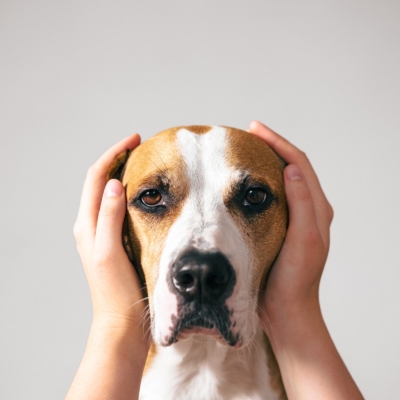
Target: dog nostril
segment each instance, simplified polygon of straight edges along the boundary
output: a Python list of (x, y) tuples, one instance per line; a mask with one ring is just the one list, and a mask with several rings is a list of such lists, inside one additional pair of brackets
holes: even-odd
[(228, 275), (223, 273), (219, 274), (210, 273), (207, 277), (206, 280), (206, 284), (209, 288), (213, 289), (226, 284), (228, 280)]
[(185, 272), (178, 274), (176, 278), (173, 278), (174, 283), (175, 287), (185, 290), (189, 289), (194, 286), (195, 280), (192, 274), (186, 271)]

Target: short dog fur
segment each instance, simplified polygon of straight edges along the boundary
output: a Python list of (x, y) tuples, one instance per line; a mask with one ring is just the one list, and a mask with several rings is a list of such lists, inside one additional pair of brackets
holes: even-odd
[(258, 293), (264, 289), (268, 272), (282, 245), (287, 227), (287, 210), (283, 180), (284, 163), (269, 146), (256, 136), (234, 128), (203, 126), (188, 126), (166, 130), (146, 141), (133, 151), (120, 155), (111, 166), (107, 177), (120, 179), (126, 189), (127, 209), (123, 233), (124, 246), (145, 288), (151, 327), (152, 343), (141, 385), (140, 399), (203, 400), (286, 399), (278, 365), (257, 316)]

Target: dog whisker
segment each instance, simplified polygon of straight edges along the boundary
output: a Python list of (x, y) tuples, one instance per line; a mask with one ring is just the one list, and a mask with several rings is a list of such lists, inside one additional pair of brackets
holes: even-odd
[(126, 311), (138, 304), (140, 303), (148, 300), (148, 297), (144, 297), (146, 298), (143, 298), (134, 303), (125, 309), (124, 311)]
[(149, 306), (145, 306), (147, 307), (142, 311), (142, 313), (140, 321), (144, 326), (148, 319), (150, 319), (150, 311)]
[(140, 323), (143, 327), (143, 329), (150, 320), (150, 315), (151, 314), (147, 313), (141, 318)]
[[(145, 154), (149, 161), (157, 168), (161, 175), (163, 177), (168, 181), (170, 180), (166, 172), (165, 172), (157, 166), (157, 164), (151, 159), (149, 155)], [(164, 165), (165, 167), (165, 164)]]
[(166, 172), (166, 175), (164, 175), (168, 178), (167, 179), (169, 178), (167, 174), (168, 172), (168, 170), (165, 164), (165, 163), (160, 155), (157, 150), (158, 149), (154, 149), (161, 161), (162, 162)]
[[(150, 345), (151, 339), (152, 341), (151, 328), (151, 324), (149, 316), (149, 314), (147, 314), (149, 323), (148, 326), (147, 330), (143, 333), (143, 334), (144, 337), (148, 336), (147, 344)], [(145, 324), (144, 323), (143, 326), (143, 330), (145, 326)]]
[[(262, 319), (256, 313), (259, 322), (260, 324), (263, 328), (264, 332), (268, 332), (268, 328)], [(269, 317), (267, 313), (258, 305), (257, 306), (257, 307), (260, 311), (265, 317), (269, 325), (271, 325)]]

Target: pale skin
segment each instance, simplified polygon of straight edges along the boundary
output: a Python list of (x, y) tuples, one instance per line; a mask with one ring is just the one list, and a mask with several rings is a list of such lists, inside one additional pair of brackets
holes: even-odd
[[(284, 244), (268, 278), (266, 291), (259, 294), (259, 301), (261, 322), (270, 340), (280, 368), (288, 398), (292, 400), (357, 400), (363, 398), (340, 356), (331, 338), (322, 316), (319, 299), (319, 284), (329, 250), (329, 231), (333, 216), (333, 211), (322, 190), (317, 177), (306, 155), (282, 137), (256, 120), (250, 124), (249, 131), (266, 141), (288, 164), (283, 173), (290, 217), (288, 231)], [(141, 379), (149, 347), (148, 326), (144, 326), (141, 317), (145, 306), (137, 277), (122, 246), (121, 233), (126, 204), (124, 189), (118, 180), (110, 180), (106, 185), (106, 171), (116, 156), (126, 150), (135, 148), (140, 142), (140, 137), (135, 134), (123, 140), (111, 148), (89, 169), (82, 194), (80, 209), (74, 229), (78, 250), (81, 257), (90, 288), (93, 306), (93, 320), (84, 356), (66, 398), (68, 400), (114, 399), (123, 400), (138, 399)]]

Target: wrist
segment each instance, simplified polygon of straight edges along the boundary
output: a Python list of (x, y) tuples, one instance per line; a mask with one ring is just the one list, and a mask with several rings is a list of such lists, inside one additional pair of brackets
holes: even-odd
[(118, 352), (120, 350), (129, 357), (132, 357), (140, 363), (145, 363), (150, 344), (149, 335), (145, 335), (147, 328), (138, 321), (130, 319), (107, 316), (103, 315), (95, 315), (92, 322), (89, 337), (89, 343), (95, 343), (96, 347), (100, 345), (110, 351), (114, 351)]
[(323, 318), (318, 299), (296, 303), (288, 307), (276, 307), (272, 313), (261, 316), (266, 332), (279, 365), (288, 398), (311, 399), (363, 399), (363, 398), (337, 351)]
[(142, 332), (136, 325), (134, 329), (128, 324), (123, 324), (118, 320), (96, 316), (93, 320), (85, 352), (77, 373), (66, 398), (71, 399), (86, 399), (115, 398), (119, 399), (132, 398), (138, 398), (141, 379), (147, 357), (149, 340), (145, 338)]
[(272, 302), (265, 306), (265, 312), (260, 316), (264, 327), (273, 347), (286, 347), (288, 342), (293, 343), (296, 338), (305, 335), (309, 337), (315, 332), (317, 327), (320, 328), (325, 326), (320, 306), (318, 296), (300, 299), (293, 301), (284, 301), (277, 303)]

